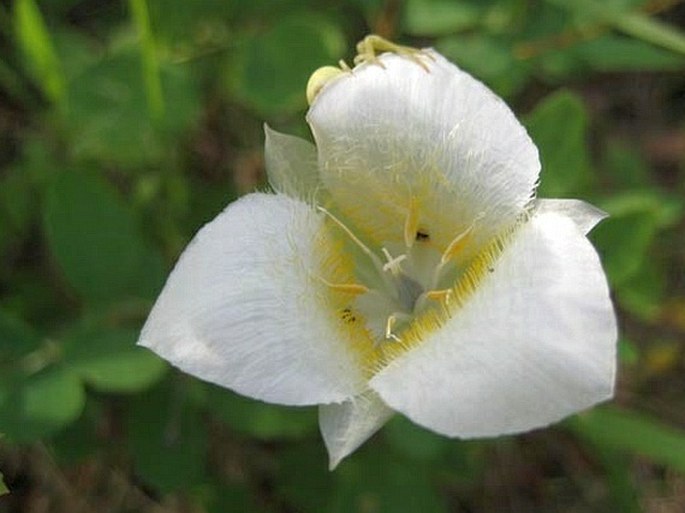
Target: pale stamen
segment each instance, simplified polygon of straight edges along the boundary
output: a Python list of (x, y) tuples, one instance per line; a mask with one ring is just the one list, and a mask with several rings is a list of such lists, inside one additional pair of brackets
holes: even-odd
[(383, 247), (382, 251), (388, 262), (384, 264), (382, 268), (386, 273), (388, 270), (395, 276), (399, 276), (402, 272), (401, 265), (400, 267), (401, 262), (407, 259), (407, 255), (405, 254), (400, 255), (397, 257), (393, 257), (385, 247)]
[(395, 335), (392, 331), (397, 319), (394, 313), (387, 318), (386, 325), (385, 338), (394, 340), (401, 343), (401, 339)]

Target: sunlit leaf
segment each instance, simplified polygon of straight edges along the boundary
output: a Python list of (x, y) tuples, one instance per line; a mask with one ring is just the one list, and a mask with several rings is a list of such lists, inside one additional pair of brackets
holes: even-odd
[(459, 66), (484, 82), (496, 92), (503, 96), (511, 96), (520, 90), (527, 81), (530, 71), (529, 66), (524, 62), (516, 58), (513, 54), (510, 41), (477, 33), (477, 34), (442, 38), (436, 42), (436, 49), (454, 62)]
[(573, 197), (581, 194), (590, 181), (589, 158), (587, 143), (587, 112), (582, 100), (572, 92), (562, 90), (545, 98), (525, 119), (525, 123), (533, 140), (538, 147), (542, 164), (541, 181), (538, 194), (543, 197)]
[(75, 172), (64, 172), (54, 182), (49, 192), (43, 213), (45, 227), (51, 251), (69, 283), (84, 299), (95, 302), (101, 302), (129, 296), (152, 297), (163, 279), (164, 268), (160, 258), (150, 258), (150, 250), (142, 239), (133, 214), (108, 184), (95, 175)]
[(685, 67), (685, 57), (637, 39), (608, 34), (602, 37), (578, 44), (573, 51), (594, 70), (605, 72), (628, 71), (650, 71), (677, 70)]
[(142, 65), (143, 80), (149, 112), (153, 119), (159, 119), (164, 115), (165, 107), (165, 103), (160, 75), (160, 68), (158, 59), (146, 0), (129, 0), (129, 7), (132, 17), (133, 22), (138, 32)]
[(236, 56), (236, 60), (228, 69), (226, 79), (229, 86), (236, 96), (250, 106), (268, 113), (293, 111), (306, 106), (305, 87), (312, 72), (321, 66), (334, 64), (342, 57), (345, 46), (341, 31), (334, 25), (322, 18), (309, 15), (285, 17), (264, 33), (260, 33), (246, 39)]
[(64, 360), (85, 382), (95, 389), (105, 392), (130, 393), (137, 392), (148, 388), (159, 380), (167, 368), (166, 364), (150, 351), (136, 346), (138, 330), (113, 329), (107, 330), (101, 329), (86, 330), (72, 334), (65, 342)]
[(64, 366), (47, 368), (28, 377), (20, 376), (10, 379), (5, 378), (0, 384), (0, 430), (9, 439), (16, 442), (31, 442), (55, 433), (76, 419), (80, 414), (84, 404), (85, 394), (80, 380), (77, 375)]
[(45, 95), (53, 102), (66, 108), (66, 86), (60, 60), (55, 50), (51, 36), (46, 26), (40, 11), (34, 0), (16, 0), (14, 4), (14, 27), (19, 46), (23, 52), (28, 68), (33, 73)]

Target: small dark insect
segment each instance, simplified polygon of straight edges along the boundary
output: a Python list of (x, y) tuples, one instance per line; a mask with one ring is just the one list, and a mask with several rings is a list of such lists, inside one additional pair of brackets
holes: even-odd
[(421, 231), (417, 231), (416, 236), (416, 240), (419, 241), (425, 241), (429, 239), (430, 237), (430, 235), (426, 232)]

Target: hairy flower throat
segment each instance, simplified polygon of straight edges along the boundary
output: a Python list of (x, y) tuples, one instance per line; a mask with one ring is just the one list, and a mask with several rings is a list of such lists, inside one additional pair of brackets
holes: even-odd
[(474, 219), (464, 231), (454, 234), (452, 241), (444, 247), (437, 247), (432, 240), (430, 227), (422, 224), (419, 203), (414, 196), (409, 202), (405, 218), (398, 221), (402, 228), (402, 240), (386, 241), (378, 247), (365, 243), (345, 221), (324, 207), (317, 207), (329, 220), (325, 227), (332, 235), (344, 239), (335, 247), (346, 255), (337, 255), (353, 267), (349, 282), (338, 282), (322, 278), (330, 293), (340, 298), (344, 297), (344, 306), (339, 311), (340, 318), (348, 325), (352, 322), (366, 329), (373, 346), (385, 352), (393, 346), (404, 346), (420, 341), (428, 330), (436, 328), (448, 317), (455, 298), (460, 295), (459, 282), (464, 279), (468, 282), (479, 281), (482, 273), (459, 268), (457, 257), (467, 245), (479, 218)]

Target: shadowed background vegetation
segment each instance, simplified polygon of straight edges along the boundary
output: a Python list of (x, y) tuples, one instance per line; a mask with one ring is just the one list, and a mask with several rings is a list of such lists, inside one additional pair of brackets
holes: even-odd
[[(11, 493), (0, 497), (0, 512), (386, 513), (577, 512), (685, 512), (685, 62), (685, 6), (676, 1), (608, 0), (0, 0), (0, 434), (0, 470)], [(541, 150), (543, 169), (540, 196), (585, 198), (612, 214), (592, 234), (611, 282), (621, 328), (618, 392), (615, 401), (550, 428), (514, 437), (468, 442), (444, 439), (397, 417), (333, 473), (329, 473), (314, 409), (287, 409), (248, 400), (176, 372), (152, 354), (134, 346), (140, 326), (175, 259), (196, 230), (239, 195), (264, 186), (262, 123), (306, 137), (304, 86), (314, 68), (353, 57), (354, 43), (370, 31), (412, 46), (433, 46), (502, 95), (522, 120)]]

